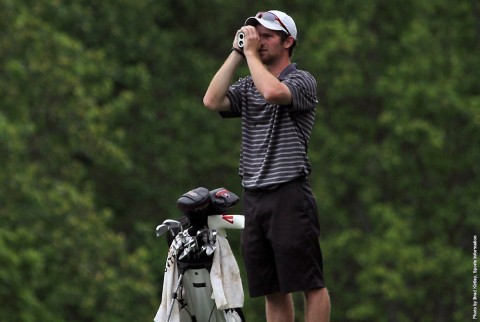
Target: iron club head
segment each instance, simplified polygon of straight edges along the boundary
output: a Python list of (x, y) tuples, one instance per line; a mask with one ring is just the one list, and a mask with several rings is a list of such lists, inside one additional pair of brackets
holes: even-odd
[(165, 233), (169, 230), (169, 227), (163, 224), (156, 226), (156, 236), (159, 237)]
[(168, 219), (166, 219), (163, 223), (163, 225), (165, 225), (171, 228), (183, 228), (180, 222), (176, 220)]

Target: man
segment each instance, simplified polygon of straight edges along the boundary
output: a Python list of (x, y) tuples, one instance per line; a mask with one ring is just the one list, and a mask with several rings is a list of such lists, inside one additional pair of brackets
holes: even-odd
[[(247, 19), (244, 26), (237, 32), (231, 53), (213, 78), (206, 92), (203, 103), (210, 110), (220, 112), (223, 117), (242, 117), (242, 143), (239, 172), (244, 187), (243, 200), (243, 210), (246, 220), (242, 238), (242, 252), (247, 272), (250, 296), (265, 296), (267, 321), (294, 321), (294, 311), (291, 293), (301, 291), (305, 293), (306, 321), (329, 321), (330, 303), (323, 277), (323, 262), (318, 238), (320, 231), (316, 203), (307, 179), (311, 169), (307, 156), (308, 142), (314, 122), (316, 104), (316, 81), (310, 73), (298, 69), (291, 62), (291, 56), (297, 41), (297, 30), (293, 19), (282, 11), (270, 10)], [(231, 81), (237, 68), (244, 59), (247, 63), (251, 75), (231, 85)], [(243, 32), (243, 50), (239, 48), (237, 38)]]

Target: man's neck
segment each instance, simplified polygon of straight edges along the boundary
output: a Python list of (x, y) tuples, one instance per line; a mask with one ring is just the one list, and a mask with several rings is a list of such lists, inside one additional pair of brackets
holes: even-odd
[(278, 77), (285, 68), (291, 64), (291, 62), (289, 58), (278, 63), (271, 65), (266, 65), (267, 70), (273, 75), (276, 77)]

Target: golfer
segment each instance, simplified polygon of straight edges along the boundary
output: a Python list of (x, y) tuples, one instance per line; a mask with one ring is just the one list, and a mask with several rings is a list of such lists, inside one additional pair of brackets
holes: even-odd
[[(316, 93), (316, 81), (310, 73), (299, 69), (290, 60), (297, 42), (297, 29), (293, 19), (283, 12), (274, 10), (257, 13), (248, 19), (235, 36), (231, 53), (211, 81), (203, 100), (205, 106), (210, 110), (219, 112), (225, 118), (242, 117), (242, 140), (239, 171), (244, 189), (243, 196), (243, 210), (246, 220), (242, 238), (242, 252), (247, 272), (250, 297), (265, 296), (267, 322), (294, 322), (294, 310), (291, 292), (304, 292), (306, 321), (329, 321), (330, 311), (330, 302), (323, 275), (323, 263), (319, 240), (320, 230), (316, 202), (308, 181), (312, 169), (307, 154), (309, 140), (314, 122), (317, 102)], [(245, 60), (251, 75), (232, 83), (232, 79), (237, 68)], [(237, 44), (240, 36), (241, 47)]]

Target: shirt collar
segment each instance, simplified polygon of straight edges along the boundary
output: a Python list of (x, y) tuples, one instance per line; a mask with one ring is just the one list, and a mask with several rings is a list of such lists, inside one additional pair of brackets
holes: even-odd
[(278, 77), (279, 80), (281, 81), (285, 79), (290, 73), (296, 70), (297, 70), (297, 64), (295, 63), (291, 63), (282, 71)]

